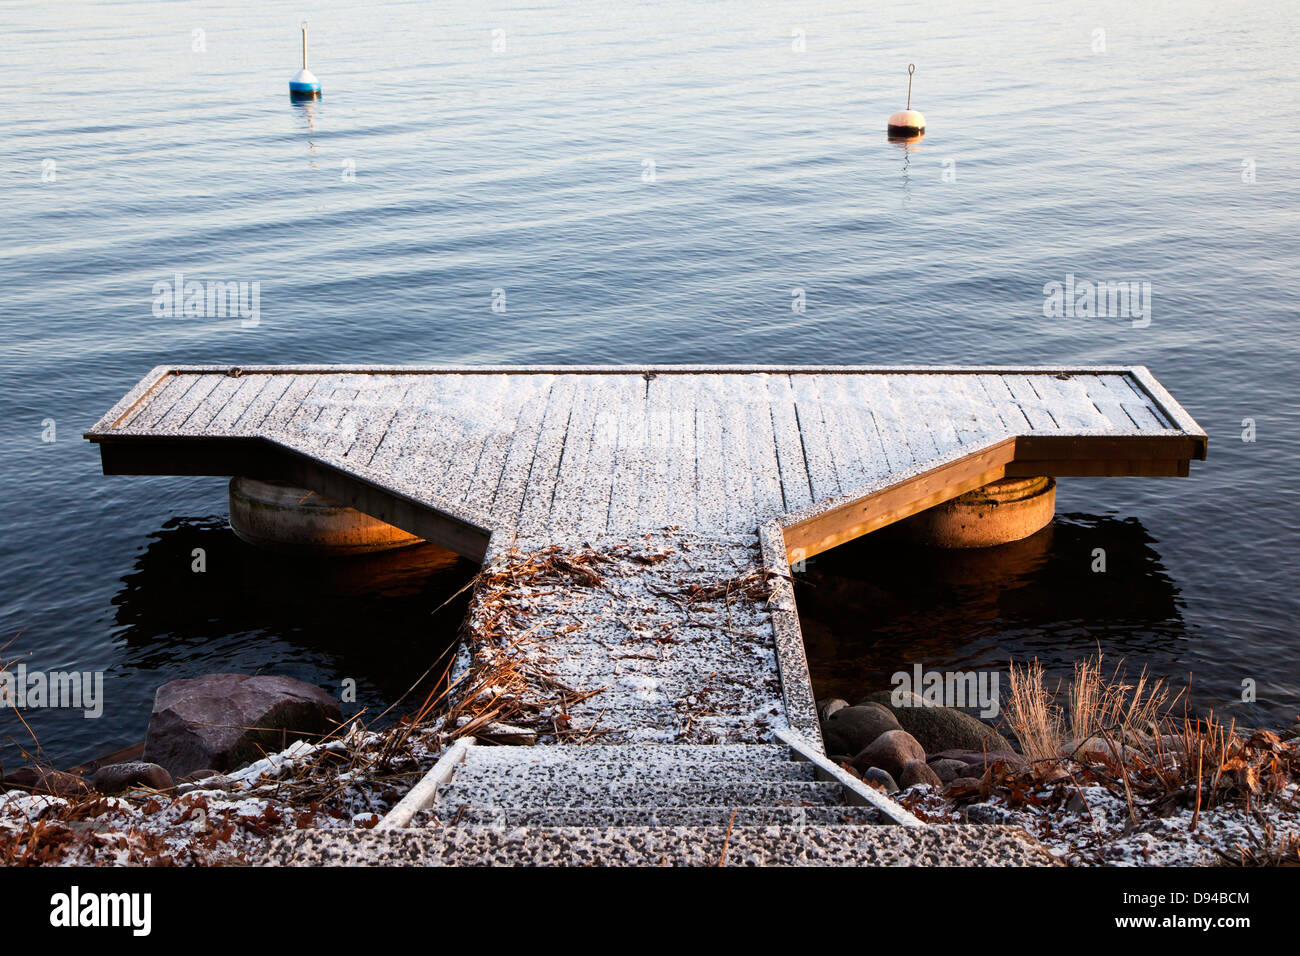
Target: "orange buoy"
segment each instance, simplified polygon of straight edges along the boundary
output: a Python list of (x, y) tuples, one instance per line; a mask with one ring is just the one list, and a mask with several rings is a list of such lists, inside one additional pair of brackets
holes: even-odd
[(915, 70), (915, 64), (909, 64), (908, 70), (909, 80), (907, 106), (905, 110), (895, 112), (889, 118), (887, 126), (887, 133), (890, 139), (918, 139), (924, 135), (926, 127), (925, 116), (921, 112), (910, 109), (910, 100), (912, 81), (912, 76)]

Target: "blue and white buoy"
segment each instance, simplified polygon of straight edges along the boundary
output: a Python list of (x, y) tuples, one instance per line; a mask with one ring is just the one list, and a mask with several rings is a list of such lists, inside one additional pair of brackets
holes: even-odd
[(303, 60), (302, 69), (292, 77), (289, 84), (291, 97), (297, 99), (309, 99), (321, 97), (321, 86), (315, 75), (307, 69), (307, 25), (305, 20), (302, 24), (302, 50)]

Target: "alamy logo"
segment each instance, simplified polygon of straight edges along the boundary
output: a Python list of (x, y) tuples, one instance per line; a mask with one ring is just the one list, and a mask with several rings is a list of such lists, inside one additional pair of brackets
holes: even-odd
[(154, 316), (161, 318), (212, 318), (239, 317), (243, 328), (256, 327), (260, 321), (260, 282), (214, 281), (185, 280), (183, 273), (175, 273), (172, 283), (162, 280), (154, 283), (152, 290), (154, 298), (152, 309)]
[(0, 671), (0, 707), (18, 708), (69, 708), (82, 709), (85, 718), (97, 718), (103, 714), (103, 672), (29, 671), (25, 664), (18, 664), (13, 671)]
[(920, 698), (923, 706), (979, 709), (980, 716), (987, 719), (995, 717), (1000, 713), (999, 696), (1000, 674), (995, 671), (943, 672), (922, 670), (922, 664), (914, 664), (911, 672), (902, 671), (894, 673), (890, 678), (894, 688), (891, 694), (891, 704), (895, 707), (916, 707), (916, 698)]
[(1100, 281), (1076, 280), (1074, 273), (1067, 273), (1064, 283), (1054, 280), (1043, 284), (1043, 313), (1046, 318), (1085, 317), (1131, 318), (1132, 328), (1146, 328), (1151, 322), (1152, 287), (1150, 281)]
[(129, 927), (137, 937), (150, 935), (151, 929), (151, 893), (82, 893), (77, 885), (73, 885), (68, 893), (56, 893), (51, 898), (50, 924), (54, 927), (67, 928), (90, 927)]

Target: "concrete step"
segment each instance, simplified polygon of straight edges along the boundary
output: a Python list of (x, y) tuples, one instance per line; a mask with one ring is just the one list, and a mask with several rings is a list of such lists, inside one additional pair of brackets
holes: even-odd
[(546, 827), (503, 828), (478, 826), (384, 830), (351, 829), (297, 830), (276, 839), (254, 863), (279, 866), (612, 865), (794, 865), (873, 866), (1058, 865), (1046, 850), (1018, 828), (991, 825), (897, 826), (792, 826)]
[(543, 765), (570, 764), (580, 761), (591, 766), (603, 763), (640, 765), (705, 763), (717, 766), (732, 765), (755, 767), (761, 764), (787, 764), (795, 762), (788, 747), (778, 744), (735, 745), (677, 744), (610, 745), (593, 743), (586, 745), (571, 744), (540, 746), (478, 746), (471, 748), (464, 766)]
[(678, 764), (604, 761), (591, 764), (580, 760), (565, 764), (536, 764), (526, 763), (491, 765), (467, 763), (456, 769), (452, 783), (494, 785), (510, 781), (526, 781), (537, 786), (585, 783), (606, 786), (629, 786), (634, 784), (711, 783), (725, 785), (809, 781), (816, 780), (815, 767), (809, 762), (788, 761), (750, 765), (742, 763), (715, 764), (707, 762), (685, 762)]
[(732, 807), (724, 806), (641, 807), (533, 807), (463, 808), (439, 806), (417, 815), (411, 826), (544, 826), (557, 827), (668, 826), (849, 825), (887, 824), (889, 820), (877, 811), (867, 807), (831, 806)]
[(748, 784), (672, 783), (640, 783), (607, 785), (584, 783), (536, 786), (529, 781), (501, 781), (490, 784), (459, 784), (454, 781), (438, 789), (437, 805), (448, 808), (469, 807), (550, 806), (573, 807), (629, 806), (723, 806), (834, 805), (843, 803), (842, 787), (832, 782), (785, 782)]

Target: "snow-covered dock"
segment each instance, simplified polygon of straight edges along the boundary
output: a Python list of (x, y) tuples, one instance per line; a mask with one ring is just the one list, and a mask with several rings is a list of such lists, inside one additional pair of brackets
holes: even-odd
[[(554, 680), (584, 696), (564, 718), (583, 732), (570, 741), (630, 747), (709, 744), (767, 746), (773, 735), (791, 730), (819, 750), (820, 737), (789, 578), (789, 565), (995, 480), (1018, 476), (1179, 476), (1205, 455), (1207, 436), (1145, 368), (605, 367), (177, 367), (156, 367), (89, 431), (108, 474), (207, 474), (281, 479), (328, 496), (476, 561), (506, 562), (556, 546), (621, 555), (625, 570), (608, 569), (599, 584), (565, 593), (563, 615), (533, 629)], [(523, 583), (499, 585), (493, 601), (528, 609), (556, 598)]]

